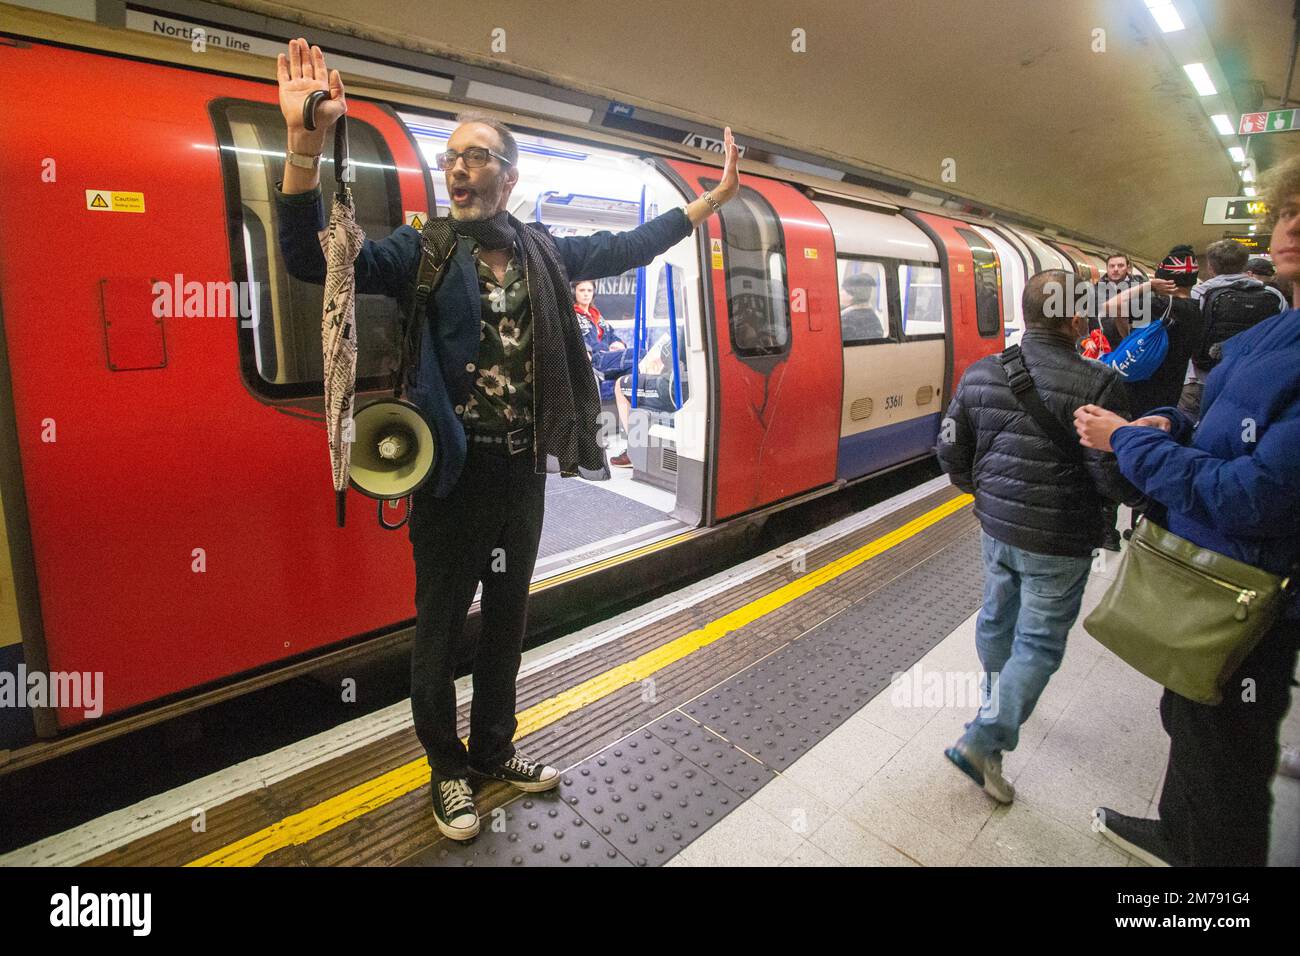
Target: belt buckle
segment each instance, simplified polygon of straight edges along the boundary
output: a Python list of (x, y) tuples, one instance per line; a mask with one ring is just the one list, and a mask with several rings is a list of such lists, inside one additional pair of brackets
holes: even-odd
[(505, 438), (505, 445), (510, 455), (514, 455), (527, 449), (528, 428), (520, 428), (506, 433)]

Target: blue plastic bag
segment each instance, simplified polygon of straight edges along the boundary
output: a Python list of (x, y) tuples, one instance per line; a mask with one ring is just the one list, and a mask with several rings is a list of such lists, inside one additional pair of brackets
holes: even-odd
[[(1112, 367), (1127, 381), (1138, 382), (1147, 380), (1161, 367), (1168, 353), (1169, 337), (1164, 318), (1153, 321), (1145, 327), (1133, 331), (1110, 352), (1100, 357), (1100, 361)], [(1170, 312), (1166, 310), (1166, 318)]]

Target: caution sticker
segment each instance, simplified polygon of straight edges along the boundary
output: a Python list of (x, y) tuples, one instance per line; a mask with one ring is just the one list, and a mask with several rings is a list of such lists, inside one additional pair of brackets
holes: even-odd
[(818, 259), (818, 250), (815, 248), (804, 247), (804, 254), (806, 259)]
[(715, 270), (723, 270), (724, 266), (721, 238), (713, 238), (710, 240), (712, 267)]
[(404, 220), (406, 224), (417, 230), (422, 231), (428, 219), (427, 212), (406, 210), (404, 213)]
[(86, 196), (86, 206), (88, 210), (136, 213), (145, 213), (144, 193), (140, 192), (122, 191), (114, 191), (98, 189), (88, 189), (84, 192)]

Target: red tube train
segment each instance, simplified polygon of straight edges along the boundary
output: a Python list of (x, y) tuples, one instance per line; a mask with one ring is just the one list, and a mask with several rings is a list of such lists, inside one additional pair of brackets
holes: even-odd
[[(282, 174), (284, 133), (270, 61), (222, 53), (218, 71), (171, 64), (158, 44), (129, 45), (116, 30), (87, 26), (0, 37), (0, 162), (5, 186), (0, 208), (0, 668), (20, 700), (0, 709), (0, 771), (407, 636), (413, 615), (413, 570), (406, 535), (383, 531), (354, 495), (348, 527), (335, 526), (321, 410), (320, 289), (290, 278), (280, 260), (271, 190)], [(531, 614), (541, 624), (672, 578), (693, 548), (724, 545), (777, 509), (931, 454), (942, 410), (963, 369), (1016, 333), (1024, 278), (1049, 267), (1095, 277), (1098, 253), (999, 221), (987, 221), (874, 190), (744, 161), (741, 198), (642, 272), (599, 282), (595, 303), (640, 356), (635, 375), (618, 385), (633, 401), (627, 428), (630, 467), (605, 484), (552, 477)], [(522, 169), (513, 211), (569, 232), (624, 228), (701, 193), (719, 174), (708, 153), (636, 135), (502, 112), (519, 136)], [(459, 108), (449, 101), (376, 90), (348, 81), (358, 221), (375, 238), (438, 209), (443, 183), (429, 171)], [(385, 393), (396, 357), (399, 305), (381, 297), (359, 297), (359, 399)], [(102, 679), (102, 698), (86, 706), (32, 696), (22, 673)]]

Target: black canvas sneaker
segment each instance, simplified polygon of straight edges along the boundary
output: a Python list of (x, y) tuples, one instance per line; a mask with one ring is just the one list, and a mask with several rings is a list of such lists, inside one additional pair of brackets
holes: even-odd
[(465, 777), (432, 781), (432, 798), (437, 827), (444, 835), (453, 840), (469, 840), (479, 833), (480, 823), (473, 801), (472, 792)]
[(1176, 855), (1166, 842), (1162, 834), (1160, 820), (1134, 817), (1121, 814), (1107, 807), (1098, 807), (1093, 812), (1094, 824), (1106, 838), (1127, 852), (1150, 865), (1158, 867), (1176, 865)]
[(487, 770), (471, 767), (471, 773), (486, 778), (505, 782), (525, 792), (544, 792), (557, 786), (560, 780), (559, 770), (531, 760), (517, 753), (493, 769)]

